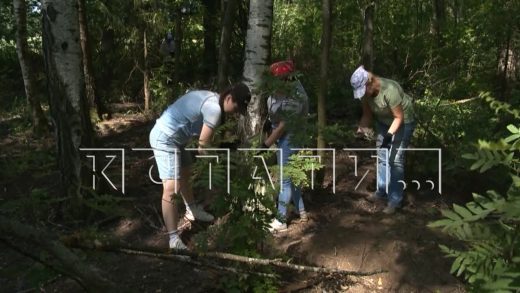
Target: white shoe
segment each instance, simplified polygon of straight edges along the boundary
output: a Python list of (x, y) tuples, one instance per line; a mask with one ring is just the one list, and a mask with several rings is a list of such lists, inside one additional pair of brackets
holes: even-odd
[(186, 213), (185, 216), (189, 221), (193, 221), (197, 220), (205, 222), (210, 222), (214, 220), (214, 216), (204, 211), (202, 207), (198, 205), (193, 205), (193, 207), (189, 208), (186, 209)]
[(178, 236), (177, 238), (171, 239), (170, 238), (169, 244), (169, 248), (175, 250), (188, 250), (188, 248), (182, 241)]
[(287, 224), (283, 223), (282, 223), (276, 219), (274, 219), (271, 223), (269, 227), (269, 232), (273, 233), (274, 232), (281, 232), (287, 230)]

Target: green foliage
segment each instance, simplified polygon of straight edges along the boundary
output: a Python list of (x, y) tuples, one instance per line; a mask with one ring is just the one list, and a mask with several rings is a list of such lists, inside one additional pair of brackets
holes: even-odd
[(284, 176), (290, 177), (294, 185), (302, 188), (306, 188), (311, 187), (310, 174), (323, 168), (325, 166), (314, 157), (308, 157), (315, 155), (310, 151), (306, 151), (302, 150), (297, 153), (290, 156), (289, 163), (283, 169)]
[[(219, 227), (209, 229), (207, 234), (199, 239), (203, 242), (212, 242), (212, 245), (220, 250), (227, 250), (244, 255), (258, 255), (257, 249), (259, 244), (267, 237), (267, 224), (271, 218), (271, 211), (268, 207), (274, 208), (272, 197), (260, 191), (264, 182), (255, 182), (251, 176), (243, 176), (251, 173), (254, 167), (253, 159), (241, 152), (237, 153), (231, 153), (230, 172), (230, 193), (227, 192), (227, 183), (226, 156), (222, 155), (219, 160), (220, 164), (212, 163), (211, 177), (212, 189), (217, 191), (218, 195), (213, 204), (213, 208), (217, 216), (223, 216), (227, 214), (227, 222)], [(207, 160), (198, 160), (194, 166), (194, 187), (208, 189), (210, 176)]]
[(441, 246), (441, 250), (449, 257), (455, 258), (450, 271), (458, 276), (463, 275), (473, 290), (481, 292), (509, 292), (515, 290), (520, 290), (520, 176), (520, 162), (518, 155), (520, 148), (520, 132), (517, 126), (509, 125), (508, 129), (511, 135), (497, 142), (492, 142), (479, 141), (478, 152), (471, 154), (465, 154), (465, 158), (476, 161), (471, 168), (484, 172), (495, 166), (505, 166), (510, 172), (512, 180), (506, 194), (502, 195), (494, 191), (488, 191), (486, 195), (474, 194), (474, 200), (463, 206), (454, 204), (452, 210), (442, 210), (444, 218), (430, 224), (429, 226), (441, 228), (445, 232), (462, 241), (464, 245), (462, 249), (455, 249), (445, 246)]

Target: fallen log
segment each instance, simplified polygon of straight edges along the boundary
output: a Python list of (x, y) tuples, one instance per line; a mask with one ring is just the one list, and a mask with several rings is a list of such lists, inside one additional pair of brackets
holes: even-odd
[(353, 276), (368, 276), (387, 272), (386, 270), (364, 271), (353, 271), (333, 268), (319, 267), (295, 264), (290, 263), (290, 261), (283, 261), (279, 259), (266, 259), (247, 257), (228, 253), (218, 252), (202, 252), (182, 251), (165, 253), (164, 250), (160, 250), (156, 248), (146, 247), (140, 247), (138, 248), (130, 246), (116, 239), (93, 239), (95, 240), (80, 239), (75, 235), (62, 240), (68, 245), (77, 248), (93, 249), (139, 255), (143, 255), (168, 259), (173, 259), (186, 262), (193, 262), (194, 259), (198, 260), (197, 264), (204, 264), (206, 259), (213, 259), (231, 261), (237, 263), (242, 263), (251, 266), (272, 266), (284, 269), (288, 269), (300, 272), (305, 272), (335, 274), (339, 274)]
[[(30, 244), (48, 252), (58, 263), (62, 269), (59, 271), (71, 277), (75, 280), (85, 289), (89, 292), (115, 292), (117, 288), (115, 284), (103, 277), (103, 273), (98, 268), (93, 268), (86, 264), (76, 255), (66, 247), (57, 239), (51, 238), (52, 233), (41, 228), (37, 228), (17, 221), (12, 220), (4, 216), (0, 215), (0, 234), (5, 243), (9, 243), (12, 245), (16, 245), (12, 239)], [(45, 261), (39, 260), (39, 258), (26, 251), (25, 255), (30, 256), (45, 265), (49, 265)], [(24, 252), (20, 246), (17, 246), (19, 252)]]

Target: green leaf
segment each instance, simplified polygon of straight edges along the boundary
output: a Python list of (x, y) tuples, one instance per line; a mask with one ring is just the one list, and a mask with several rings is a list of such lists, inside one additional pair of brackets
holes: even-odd
[(463, 154), (462, 157), (462, 158), (467, 159), (473, 160), (478, 158), (478, 156), (476, 154), (472, 153), (465, 153), (467, 154)]
[(455, 221), (460, 221), (461, 219), (461, 217), (455, 213), (449, 210), (442, 210), (441, 213), (446, 217)]
[(492, 168), (496, 163), (495, 161), (491, 160), (489, 161), (488, 161), (481, 167), (480, 172), (483, 173), (488, 170)]
[(510, 132), (514, 134), (519, 133), (519, 129), (513, 125), (511, 124), (507, 126), (507, 128)]
[(429, 223), (427, 226), (431, 228), (436, 228), (441, 227), (448, 226), (454, 222), (450, 219), (442, 219), (434, 222)]
[(474, 163), (471, 165), (470, 170), (475, 170), (479, 168), (485, 163), (485, 160), (484, 159), (480, 159), (478, 160)]
[(509, 136), (503, 140), (505, 141), (503, 142), (509, 143), (520, 138), (520, 134), (514, 134), (510, 136)]
[(459, 205), (455, 204), (453, 204), (453, 208), (455, 212), (459, 214), (462, 218), (467, 219), (472, 217), (473, 215), (469, 210)]
[(456, 258), (452, 264), (450, 271), (450, 274), (452, 274), (456, 272), (460, 267), (461, 263), (464, 258), (461, 256), (460, 256)]

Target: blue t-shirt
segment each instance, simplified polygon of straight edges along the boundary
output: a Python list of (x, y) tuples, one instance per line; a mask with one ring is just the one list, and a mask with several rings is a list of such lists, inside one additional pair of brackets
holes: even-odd
[(188, 143), (192, 136), (199, 136), (201, 132), (203, 124), (205, 124), (212, 129), (216, 127), (220, 124), (221, 110), (219, 103), (219, 94), (210, 91), (201, 90), (191, 91), (182, 96), (165, 110), (155, 124), (178, 145), (184, 145)]

